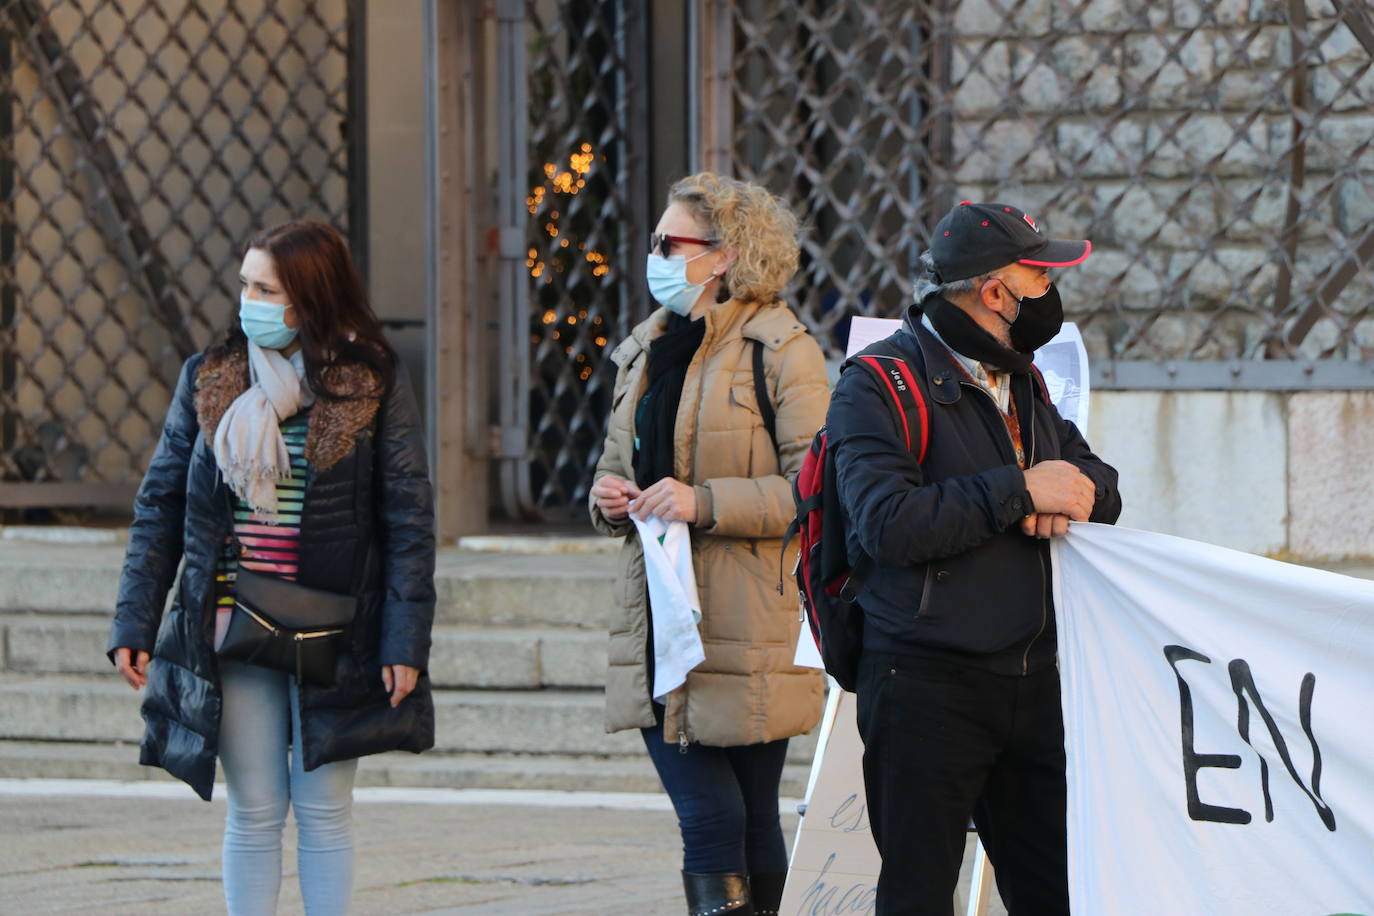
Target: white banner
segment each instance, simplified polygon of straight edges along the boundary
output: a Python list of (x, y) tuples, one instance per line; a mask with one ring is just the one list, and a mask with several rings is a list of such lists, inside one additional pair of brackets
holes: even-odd
[(1374, 582), (1299, 567), (1189, 540), (1110, 526), (1073, 524), (1067, 536), (1052, 541), (1068, 770), (1069, 864), (1074, 914), (1207, 914), (1211, 916), (1321, 916), (1374, 913)]

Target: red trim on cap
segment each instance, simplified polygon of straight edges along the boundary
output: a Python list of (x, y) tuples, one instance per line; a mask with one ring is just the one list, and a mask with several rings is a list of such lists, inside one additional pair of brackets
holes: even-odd
[(972, 202), (968, 200), (965, 200), (960, 202), (961, 207), (962, 206), (967, 205), (971, 205)]
[(1091, 253), (1092, 249), (1092, 244), (1090, 240), (1085, 240), (1085, 250), (1081, 256), (1073, 260), (1065, 262), (1055, 262), (1027, 259), (1022, 259), (1018, 262), (1024, 264), (1031, 266), (1058, 267), (1063, 267), (1074, 266), (1081, 263), (1087, 259)]

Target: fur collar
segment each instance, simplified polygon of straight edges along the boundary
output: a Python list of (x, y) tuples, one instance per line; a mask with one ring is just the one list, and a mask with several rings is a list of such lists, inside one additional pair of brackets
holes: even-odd
[[(347, 396), (343, 400), (319, 396), (310, 411), (304, 455), (318, 473), (327, 470), (349, 454), (354, 448), (356, 435), (372, 423), (380, 406), (381, 382), (369, 367), (359, 364), (345, 364), (327, 368), (324, 373), (325, 382), (331, 389)], [(197, 371), (194, 401), (199, 424), (206, 442), (212, 441), (217, 427), (228, 408), (249, 386), (249, 371), (246, 346), (239, 346), (220, 356), (206, 356)]]

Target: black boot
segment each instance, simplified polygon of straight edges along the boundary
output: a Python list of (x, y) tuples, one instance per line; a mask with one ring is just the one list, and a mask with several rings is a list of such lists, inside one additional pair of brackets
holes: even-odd
[(787, 872), (753, 873), (749, 879), (751, 896), (756, 916), (778, 916), (787, 876)]
[(682, 875), (689, 916), (754, 916), (755, 911), (751, 902), (750, 892), (747, 877), (739, 874), (694, 874), (683, 871)]

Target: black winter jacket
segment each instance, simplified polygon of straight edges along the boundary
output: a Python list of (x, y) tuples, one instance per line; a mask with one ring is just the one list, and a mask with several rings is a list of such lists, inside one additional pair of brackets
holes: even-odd
[[(890, 398), (870, 371), (844, 370), (833, 394), (827, 420), (841, 500), (848, 517), (848, 553), (852, 564), (867, 553), (873, 564), (857, 596), (864, 613), (865, 650), (947, 658), (1005, 674), (1025, 674), (1054, 663), (1056, 647), (1048, 542), (1022, 535), (1018, 523), (1033, 507), (1006, 428), (993, 397), (971, 380), (942, 343), (922, 325), (919, 306), (911, 306), (901, 329), (890, 338), (918, 378), (928, 406), (929, 440), (923, 465), (900, 437)], [(1121, 511), (1115, 470), (1094, 455), (1075, 426), (1041, 398), (1028, 372), (1012, 376), (1012, 395), (1020, 418), (1028, 465), (1056, 458), (1072, 462), (1097, 485), (1091, 521), (1113, 523)]]
[[(303, 511), (298, 582), (359, 597), (355, 620), (341, 652), (333, 688), (306, 685), (300, 690), (304, 768), (394, 749), (422, 752), (434, 743), (434, 713), (428, 678), (423, 673), (415, 691), (392, 710), (380, 676), (381, 665), (400, 664), (426, 669), (435, 599), (433, 511), (424, 440), (413, 394), (402, 366), (384, 393), (362, 365), (327, 370), (331, 387), (360, 394), (352, 400), (318, 399), (311, 411), (305, 448), (309, 466)], [(138, 493), (109, 645), (153, 653), (141, 712), (147, 724), (139, 761), (165, 768), (209, 801), (215, 773), (221, 706), (219, 674), (213, 647), (215, 566), (232, 530), (232, 495), (220, 475), (212, 450), (213, 432), (228, 406), (248, 385), (246, 352), (241, 346), (224, 356), (195, 355), (184, 365), (157, 449)], [(175, 579), (178, 589), (165, 616), (165, 599)]]

